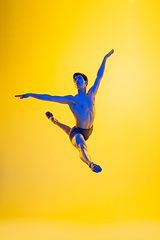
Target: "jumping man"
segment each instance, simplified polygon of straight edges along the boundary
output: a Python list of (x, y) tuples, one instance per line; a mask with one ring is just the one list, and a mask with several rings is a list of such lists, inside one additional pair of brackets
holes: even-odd
[(74, 96), (70, 95), (64, 96), (53, 96), (46, 94), (40, 94), (28, 93), (21, 95), (15, 95), (15, 97), (20, 97), (20, 99), (31, 97), (36, 98), (42, 100), (57, 102), (63, 104), (67, 104), (72, 112), (75, 118), (76, 123), (74, 127), (72, 128), (59, 122), (58, 120), (54, 118), (52, 112), (46, 112), (47, 118), (51, 120), (54, 124), (58, 126), (68, 134), (71, 142), (77, 149), (79, 151), (80, 159), (86, 163), (90, 167), (92, 171), (97, 173), (102, 171), (102, 168), (98, 165), (92, 162), (92, 161), (87, 149), (86, 141), (90, 136), (93, 130), (93, 123), (95, 116), (95, 96), (97, 92), (102, 78), (104, 73), (106, 61), (114, 52), (113, 48), (104, 58), (100, 67), (98, 71), (97, 76), (93, 85), (87, 93), (86, 88), (88, 84), (88, 80), (86, 76), (82, 73), (75, 73), (73, 76), (75, 86), (79, 92)]

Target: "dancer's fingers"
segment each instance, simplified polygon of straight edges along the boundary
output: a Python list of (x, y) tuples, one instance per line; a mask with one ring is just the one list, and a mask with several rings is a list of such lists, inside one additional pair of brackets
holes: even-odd
[(15, 97), (22, 97), (22, 95), (15, 95)]

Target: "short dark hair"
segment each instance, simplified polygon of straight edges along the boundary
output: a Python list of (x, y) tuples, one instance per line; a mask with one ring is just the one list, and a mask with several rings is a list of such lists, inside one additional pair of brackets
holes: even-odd
[(86, 75), (82, 73), (77, 72), (73, 74), (73, 78), (74, 80), (76, 76), (79, 75), (83, 76), (84, 80), (87, 82), (86, 85), (87, 87), (88, 83), (88, 79)]

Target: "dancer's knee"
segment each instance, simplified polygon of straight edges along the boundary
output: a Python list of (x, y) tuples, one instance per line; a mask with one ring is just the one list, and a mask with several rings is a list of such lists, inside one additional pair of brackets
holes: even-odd
[(77, 149), (79, 152), (80, 159), (89, 165), (90, 163), (90, 157), (88, 153), (87, 146), (84, 139), (83, 135), (79, 134), (77, 134), (73, 137), (74, 141), (72, 143)]
[(78, 146), (79, 150), (79, 151), (83, 151), (87, 150), (87, 147), (85, 143), (81, 142), (80, 142)]
[(73, 137), (72, 142), (72, 143), (78, 150), (85, 149), (86, 148), (86, 144), (84, 138), (81, 134), (77, 134)]

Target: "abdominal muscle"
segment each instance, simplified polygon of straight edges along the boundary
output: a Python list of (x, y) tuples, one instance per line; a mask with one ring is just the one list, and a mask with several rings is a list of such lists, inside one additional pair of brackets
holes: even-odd
[(76, 118), (76, 126), (80, 128), (86, 129), (90, 129), (93, 125), (93, 120), (95, 119), (88, 117), (90, 118), (85, 119), (87, 120), (81, 120), (83, 119)]
[(76, 124), (77, 127), (85, 129), (89, 129), (93, 126), (93, 122), (95, 117), (95, 109), (87, 109), (88, 111), (81, 113), (83, 112), (78, 112), (71, 108), (71, 110), (75, 118)]

